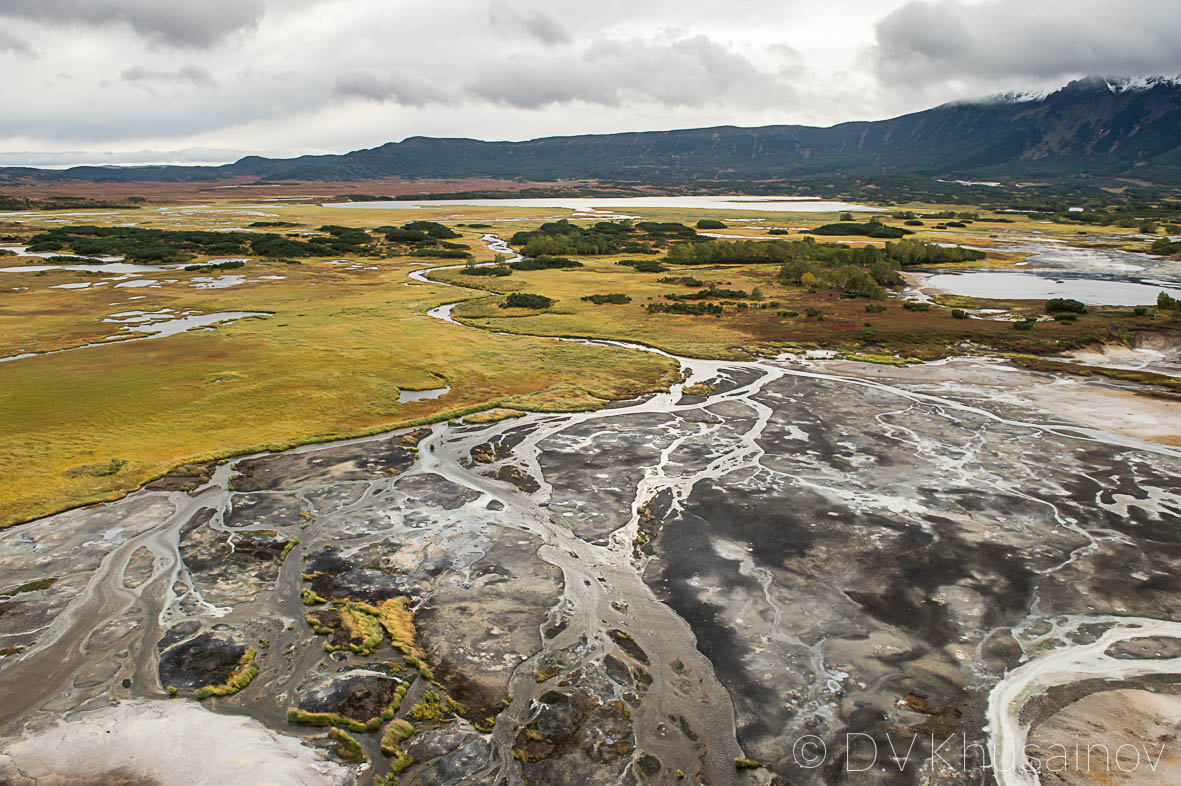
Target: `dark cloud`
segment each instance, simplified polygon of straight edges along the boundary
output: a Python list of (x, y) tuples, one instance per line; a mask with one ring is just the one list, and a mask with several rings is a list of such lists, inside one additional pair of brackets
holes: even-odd
[(933, 82), (963, 79), (1011, 78), (1051, 79), (1082, 73), (1130, 76), (1181, 72), (1181, 2), (1152, 0), (1124, 0), (1116, 7), (1106, 0), (994, 0), (971, 4), (953, 0), (938, 3), (913, 0), (882, 19), (876, 26), (876, 44), (872, 52), (878, 74), (885, 79), (906, 79)]
[(0, 16), (30, 20), (50, 26), (73, 25), (126, 25), (140, 35), (157, 42), (197, 48), (209, 47), (235, 32), (254, 27), (266, 12), (263, 0), (92, 0), (0, 0)]
[(559, 21), (542, 9), (520, 10), (506, 0), (493, 0), (490, 4), (490, 19), (493, 29), (500, 33), (512, 36), (523, 35), (546, 46), (556, 46), (570, 43), (572, 39), (570, 34)]
[(432, 105), (488, 102), (511, 109), (533, 109), (578, 102), (614, 107), (638, 104), (649, 106), (691, 107), (749, 102), (772, 96), (780, 99), (794, 93), (778, 71), (759, 70), (750, 60), (706, 36), (700, 35), (671, 40), (605, 39), (592, 42), (580, 51), (534, 49), (524, 56), (519, 50), (452, 72), (446, 87), (409, 70), (377, 73), (371, 71), (355, 72), (338, 78), (334, 89), (338, 95), (414, 107)]
[(164, 83), (186, 83), (203, 87), (215, 85), (215, 80), (208, 70), (200, 66), (186, 65), (175, 71), (162, 71), (148, 69), (141, 65), (135, 65), (124, 70), (119, 77), (124, 81), (135, 84)]
[(759, 71), (749, 60), (703, 35), (667, 42), (610, 39), (595, 42), (579, 55), (514, 58), (484, 67), (481, 74), (465, 85), (470, 95), (510, 107), (533, 109), (556, 104), (580, 101), (608, 106), (637, 102), (670, 106), (694, 106), (729, 103), (762, 91), (777, 92), (782, 89), (778, 75)]
[(35, 52), (25, 41), (5, 31), (0, 30), (0, 52), (6, 52), (20, 56), (31, 57), (35, 56)]
[(345, 97), (360, 98), (375, 102), (399, 104), (405, 106), (421, 107), (433, 103), (450, 103), (452, 98), (430, 81), (412, 73), (399, 71), (381, 77), (371, 72), (359, 72), (345, 75), (336, 80), (335, 93)]

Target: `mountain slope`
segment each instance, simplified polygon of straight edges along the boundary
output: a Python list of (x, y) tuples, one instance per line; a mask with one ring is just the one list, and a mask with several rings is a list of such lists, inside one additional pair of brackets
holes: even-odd
[(223, 167), (81, 167), (44, 176), (103, 181), (170, 180), (207, 180), (231, 177), (254, 177), (272, 180), (360, 180), (384, 177), (429, 178), (487, 177), (550, 180), (571, 178), (661, 184), (684, 184), (708, 180), (776, 180), (822, 175), (872, 175), (910, 173), (933, 177), (964, 178), (1066, 177), (1083, 174), (1136, 177), (1174, 185), (1181, 183), (1181, 82), (1158, 78), (1139, 83), (1092, 78), (1077, 81), (1045, 97), (1006, 96), (979, 101), (954, 103), (883, 121), (846, 123), (827, 128), (801, 126), (725, 127), (670, 131), (542, 138), (519, 143), (418, 137), (337, 156), (306, 156), (294, 159), (247, 158)]

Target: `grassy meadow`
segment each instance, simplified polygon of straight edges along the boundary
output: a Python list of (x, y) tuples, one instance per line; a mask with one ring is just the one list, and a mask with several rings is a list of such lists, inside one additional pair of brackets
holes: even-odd
[[(692, 356), (743, 357), (795, 347), (835, 347), (855, 356), (931, 358), (972, 347), (1036, 354), (1112, 339), (1144, 322), (1127, 309), (1095, 309), (1072, 323), (1039, 323), (1036, 331), (1016, 332), (1010, 322), (954, 319), (950, 307), (910, 312), (895, 297), (871, 314), (865, 301), (776, 282), (777, 265), (684, 266), (654, 275), (616, 264), (621, 256), (579, 257), (586, 267), (474, 277), (454, 269), (433, 275), (462, 289), (413, 281), (411, 271), (450, 261), (415, 257), (411, 255), (298, 260), (299, 264), (253, 259), (240, 269), (211, 272), (172, 269), (140, 275), (157, 286), (120, 287), (109, 272), (66, 271), (0, 273), (0, 358), (32, 351), (43, 355), (0, 363), (0, 527), (120, 495), (184, 463), (378, 431), (492, 409), (491, 419), (513, 411), (585, 409), (666, 386), (677, 377), (676, 363), (649, 353), (557, 342), (543, 336), (575, 336), (633, 340)], [(258, 220), (291, 222), (284, 232), (313, 232), (324, 223), (369, 228), (423, 219), (443, 222), (458, 231), (478, 262), (494, 258), (480, 238), (487, 231), (505, 237), (572, 214), (566, 209), (443, 206), (418, 209), (342, 209), (295, 202), (238, 204), (219, 200), (204, 206), (146, 207), (138, 211), (9, 216), (3, 231), (24, 239), (42, 228), (68, 223), (165, 229), (242, 230)], [(687, 288), (657, 279), (690, 275), (723, 288), (760, 289), (764, 299), (713, 317), (648, 312), (644, 306)], [(738, 207), (722, 212), (646, 209), (642, 218), (690, 224), (708, 216), (728, 223), (718, 234), (765, 237), (770, 227), (798, 230), (838, 220), (835, 213), (755, 213)], [(263, 312), (264, 316), (144, 341), (105, 341), (110, 336), (135, 337), (110, 315), (167, 309), (172, 313)], [(976, 224), (944, 233), (917, 228), (916, 239), (991, 247), (1006, 243), (999, 231), (1079, 239), (1077, 227), (1045, 225), (1020, 217), (1010, 224)], [(543, 310), (499, 308), (502, 296), (512, 291), (546, 295), (557, 302)], [(430, 318), (429, 308), (458, 300), (454, 316), (469, 325), (515, 334), (499, 335)], [(399, 391), (451, 387), (441, 398), (399, 404)], [(197, 288), (195, 278), (240, 275), (244, 282), (224, 288)], [(591, 294), (627, 294), (631, 303), (597, 305), (580, 299)], [(991, 251), (987, 260), (971, 266), (1014, 264), (1021, 255)], [(1005, 305), (1018, 315), (1041, 313), (1040, 302), (1022, 301)], [(45, 264), (42, 259), (2, 257), (0, 267)], [(894, 208), (930, 211), (941, 205)]]

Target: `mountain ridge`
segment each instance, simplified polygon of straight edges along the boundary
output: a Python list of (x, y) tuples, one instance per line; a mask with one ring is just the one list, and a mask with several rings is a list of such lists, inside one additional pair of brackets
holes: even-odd
[(1127, 177), (1181, 186), (1181, 78), (1155, 77), (1139, 80), (1087, 76), (1041, 97), (1011, 94), (954, 102), (880, 121), (851, 121), (824, 128), (789, 124), (749, 128), (730, 126), (607, 134), (555, 136), (516, 142), (417, 136), (339, 155), (308, 155), (287, 159), (248, 156), (224, 166), (75, 167), (63, 170), (0, 168), (0, 178), (103, 182), (206, 181), (251, 177), (264, 181), (358, 181), (385, 178), (494, 178), (547, 181), (576, 179), (654, 185), (686, 185), (708, 181), (787, 181), (819, 176), (873, 176), (903, 174), (952, 179), (1068, 178), (1082, 176)]

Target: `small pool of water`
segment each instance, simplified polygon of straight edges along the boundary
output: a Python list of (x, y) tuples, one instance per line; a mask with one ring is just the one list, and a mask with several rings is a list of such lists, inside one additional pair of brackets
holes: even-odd
[(61, 257), (71, 257), (92, 260), (99, 262), (117, 262), (126, 259), (122, 256), (96, 256), (74, 255), (67, 252), (56, 251), (44, 252), (29, 252), (27, 246), (11, 245), (0, 246), (0, 249), (11, 251), (17, 256), (26, 257), (33, 257), (51, 260)]
[(412, 390), (400, 389), (398, 402), (403, 404), (415, 401), (436, 399), (450, 392), (451, 388), (447, 386), (442, 388), (423, 390)]
[(40, 353), (24, 353), (0, 358), (0, 363), (82, 350), (95, 347), (129, 343), (164, 338), (197, 329), (214, 330), (218, 325), (249, 317), (266, 317), (272, 315), (267, 312), (230, 311), (207, 314), (195, 314), (188, 312), (182, 315), (174, 315), (169, 308), (154, 312), (132, 311), (110, 315), (102, 321), (123, 325), (119, 330), (144, 335), (124, 338), (118, 333), (107, 337), (104, 341)]
[(101, 286), (108, 283), (107, 281), (100, 281), (98, 282), (80, 282), (61, 284), (48, 287), (51, 289), (66, 289), (70, 290), (75, 289), (87, 289), (93, 286)]
[(223, 275), (215, 277), (194, 277), (191, 284), (194, 288), (205, 289), (210, 289), (227, 288), (239, 285), (245, 283), (247, 277), (240, 275)]
[[(125, 319), (108, 319), (103, 321), (120, 322), (124, 323), (122, 330), (139, 333), (149, 333), (154, 338), (166, 337), (179, 334), (197, 328), (210, 327), (223, 323), (231, 322), (248, 317), (258, 317), (271, 316), (264, 312), (228, 311), (208, 314), (203, 314), (166, 318), (161, 321), (144, 321), (135, 316)], [(152, 316), (150, 313), (141, 316)]]
[(1134, 306), (1154, 304), (1160, 292), (1165, 291), (1176, 297), (1181, 297), (1181, 282), (1148, 279), (1111, 275), (1068, 273), (1058, 270), (968, 270), (953, 272), (925, 274), (920, 288), (935, 288), (954, 295), (991, 299), (1028, 299), (1071, 298), (1090, 305)]

